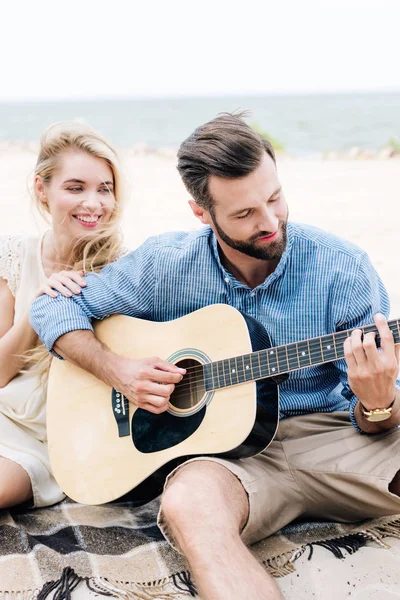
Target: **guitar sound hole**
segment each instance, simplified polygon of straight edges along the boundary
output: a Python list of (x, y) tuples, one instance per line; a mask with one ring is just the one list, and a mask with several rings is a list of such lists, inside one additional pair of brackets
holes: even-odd
[(191, 411), (195, 406), (199, 405), (204, 397), (205, 392), (204, 385), (204, 376), (201, 363), (193, 359), (183, 359), (176, 363), (175, 364), (179, 367), (188, 370), (182, 381), (177, 384), (170, 398), (170, 402), (171, 406), (179, 411)]

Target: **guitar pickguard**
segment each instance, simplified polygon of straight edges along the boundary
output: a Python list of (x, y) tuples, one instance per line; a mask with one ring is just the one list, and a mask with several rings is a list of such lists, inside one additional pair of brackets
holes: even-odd
[(204, 418), (206, 410), (206, 405), (201, 410), (191, 415), (184, 418), (178, 417), (166, 412), (159, 414), (154, 414), (142, 409), (137, 409), (132, 418), (132, 441), (138, 451), (145, 453), (150, 453), (164, 450), (178, 444), (191, 436), (200, 426)]

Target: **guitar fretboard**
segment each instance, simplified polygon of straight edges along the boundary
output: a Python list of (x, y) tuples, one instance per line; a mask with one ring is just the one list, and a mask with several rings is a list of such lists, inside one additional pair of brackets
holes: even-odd
[[(209, 391), (284, 374), (297, 370), (334, 361), (344, 357), (344, 342), (351, 334), (353, 330), (347, 330), (323, 336), (271, 348), (248, 354), (209, 363), (203, 366), (205, 389)], [(395, 344), (400, 344), (400, 319), (387, 322), (393, 335)], [(377, 333), (375, 338), (376, 344), (380, 348), (380, 338), (375, 325), (368, 325), (360, 328), (364, 334), (371, 332)]]

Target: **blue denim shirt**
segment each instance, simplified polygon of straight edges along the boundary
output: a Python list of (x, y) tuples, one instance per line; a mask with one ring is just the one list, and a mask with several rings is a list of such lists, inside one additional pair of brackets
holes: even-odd
[[(44, 294), (34, 302), (31, 311), (31, 323), (50, 352), (59, 336), (73, 330), (92, 329), (91, 320), (104, 318), (114, 314), (123, 314), (153, 321), (165, 321), (175, 319), (210, 304), (225, 303), (255, 318), (267, 329), (273, 347), (373, 323), (374, 313), (381, 312), (388, 318), (389, 304), (387, 292), (365, 252), (352, 244), (314, 227), (290, 222), (288, 226), (287, 246), (276, 269), (262, 284), (252, 289), (240, 282), (221, 265), (216, 238), (209, 227), (189, 232), (173, 232), (150, 238), (137, 249), (114, 263), (107, 266), (98, 274), (86, 275), (87, 286), (80, 294), (67, 298), (59, 294), (55, 299)], [(313, 412), (348, 410), (354, 426), (358, 429), (354, 415), (354, 409), (357, 399), (349, 388), (345, 359), (294, 371), (280, 386), (281, 418)]]

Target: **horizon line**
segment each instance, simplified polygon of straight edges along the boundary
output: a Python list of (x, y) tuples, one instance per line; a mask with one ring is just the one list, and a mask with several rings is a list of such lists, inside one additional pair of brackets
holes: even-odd
[(122, 101), (146, 101), (169, 100), (196, 100), (207, 99), (252, 98), (283, 97), (325, 96), (354, 95), (381, 95), (400, 94), (400, 88), (398, 89), (372, 90), (365, 89), (361, 90), (312, 91), (261, 92), (253, 92), (239, 93), (235, 92), (224, 94), (204, 94), (156, 95), (153, 96), (149, 95), (106, 96), (102, 97), (96, 96), (68, 97), (64, 96), (50, 97), (11, 98), (7, 99), (0, 98), (0, 104), (48, 103), (69, 102), (99, 102)]

